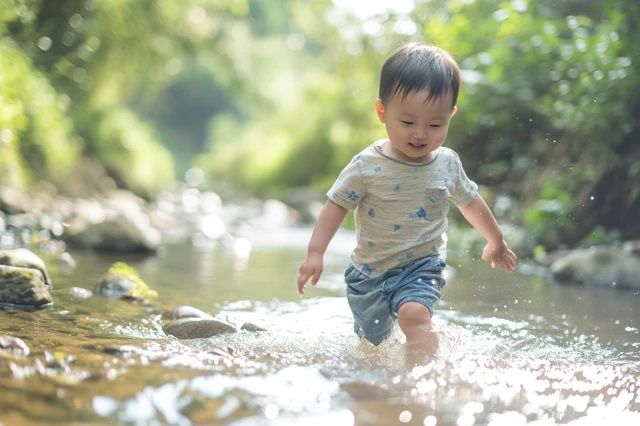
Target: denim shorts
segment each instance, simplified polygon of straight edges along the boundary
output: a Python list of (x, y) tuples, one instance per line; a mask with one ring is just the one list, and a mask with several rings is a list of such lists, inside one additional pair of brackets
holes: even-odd
[(442, 273), (447, 263), (438, 256), (428, 256), (414, 261), (399, 268), (390, 269), (374, 277), (370, 277), (362, 273), (350, 263), (345, 272), (345, 281), (347, 285), (347, 297), (354, 319), (354, 329), (357, 335), (365, 338), (373, 344), (378, 345), (392, 333), (400, 306), (407, 302), (417, 302), (423, 304), (433, 315), (433, 306), (440, 299), (442, 286), (446, 283)]

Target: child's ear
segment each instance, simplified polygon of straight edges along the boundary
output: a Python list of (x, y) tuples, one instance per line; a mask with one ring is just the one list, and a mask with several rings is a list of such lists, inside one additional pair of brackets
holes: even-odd
[(451, 112), (450, 118), (452, 118), (456, 115), (458, 108), (457, 110), (457, 106), (454, 105)]
[(378, 118), (379, 116), (380, 121), (384, 123), (385, 119), (384, 118), (384, 112), (385, 114), (384, 106), (381, 100), (382, 99), (377, 98), (375, 102), (375, 107)]

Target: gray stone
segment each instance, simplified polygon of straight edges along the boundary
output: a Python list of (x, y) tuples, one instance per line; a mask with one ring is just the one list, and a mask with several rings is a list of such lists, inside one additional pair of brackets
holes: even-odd
[(63, 237), (69, 244), (77, 248), (119, 252), (155, 252), (158, 248), (160, 241), (160, 236), (158, 231), (153, 228), (145, 226), (138, 222), (133, 221), (123, 216), (119, 216), (96, 224), (84, 224), (68, 230)]
[(150, 224), (149, 216), (144, 201), (131, 194), (116, 192), (109, 198), (98, 200), (77, 200), (71, 214), (69, 225), (62, 238), (71, 245), (78, 248), (105, 251), (130, 252), (156, 252), (161, 241), (160, 232)]
[(25, 344), (23, 340), (19, 338), (11, 336), (0, 336), (0, 352), (8, 353), (12, 356), (24, 357), (29, 355), (30, 351), (29, 347)]
[(69, 289), (69, 294), (72, 298), (77, 299), (87, 299), (92, 297), (94, 293), (90, 290), (83, 288), (77, 287), (73, 287)]
[(171, 321), (164, 325), (163, 329), (166, 334), (172, 335), (182, 340), (186, 339), (207, 338), (217, 335), (227, 333), (234, 333), (238, 331), (234, 325), (217, 319), (191, 318), (184, 318)]
[(194, 307), (186, 305), (182, 305), (172, 309), (163, 313), (162, 318), (164, 320), (174, 320), (188, 318), (196, 318), (211, 319), (212, 316)]
[(5, 265), (26, 268), (30, 268), (39, 270), (43, 277), (45, 286), (50, 290), (52, 287), (52, 282), (47, 271), (45, 263), (40, 257), (30, 250), (23, 248), (17, 248), (19, 249), (4, 250), (0, 250), (0, 265)]
[(33, 210), (33, 201), (29, 196), (22, 191), (10, 187), (0, 186), (0, 210), (4, 211), (10, 214), (26, 213)]
[(253, 332), (259, 332), (266, 331), (266, 329), (255, 324), (249, 322), (245, 322), (241, 327), (241, 330)]
[(633, 250), (625, 247), (609, 246), (595, 246), (587, 249), (580, 249), (571, 251), (561, 256), (552, 263), (551, 271), (555, 280), (559, 282), (575, 283), (595, 287), (630, 288), (640, 288), (640, 257), (634, 254)]
[(48, 292), (44, 277), (40, 270), (31, 268), (26, 268), (4, 265), (0, 265), (0, 304), (5, 304), (23, 307), (41, 308), (51, 304), (52, 300), (50, 293)]
[(96, 289), (95, 290), (98, 295), (111, 298), (118, 298), (130, 293), (136, 289), (136, 284), (134, 281), (123, 275), (107, 274), (100, 279), (96, 285)]

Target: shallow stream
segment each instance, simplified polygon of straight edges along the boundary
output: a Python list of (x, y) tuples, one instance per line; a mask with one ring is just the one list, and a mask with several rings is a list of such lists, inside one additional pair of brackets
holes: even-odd
[[(309, 229), (255, 239), (250, 256), (239, 257), (223, 249), (199, 249), (189, 246), (167, 246), (156, 256), (143, 258), (72, 252), (79, 267), (68, 273), (52, 268), (54, 307), (32, 312), (0, 309), (0, 334), (21, 337), (32, 351), (26, 358), (0, 357), (0, 425), (54, 424), (126, 424), (333, 425), (409, 425), (640, 424), (640, 294), (560, 286), (539, 277), (494, 271), (478, 261), (450, 265), (448, 282), (434, 320), (442, 340), (437, 360), (424, 365), (405, 366), (398, 333), (378, 348), (359, 342), (353, 333), (351, 316), (346, 302), (342, 274), (351, 240), (349, 234), (341, 234), (327, 254), (327, 268), (319, 286), (300, 298), (295, 291), (294, 279)], [(162, 333), (160, 312), (181, 305), (190, 305), (238, 324), (249, 321), (268, 330), (263, 332), (245, 332), (183, 342)], [(160, 296), (156, 306), (102, 298), (76, 299), (68, 293), (71, 286), (92, 289), (113, 261), (129, 262)]]

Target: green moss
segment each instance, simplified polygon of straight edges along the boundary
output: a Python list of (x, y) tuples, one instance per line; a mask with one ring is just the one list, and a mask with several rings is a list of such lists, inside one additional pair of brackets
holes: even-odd
[(19, 278), (23, 280), (29, 281), (29, 282), (33, 280), (34, 276), (34, 273), (26, 270), (12, 270), (4, 273), (5, 277), (10, 279), (13, 278)]
[(158, 293), (150, 288), (142, 279), (136, 269), (123, 262), (115, 262), (106, 273), (110, 275), (118, 275), (126, 278), (135, 283), (135, 288), (128, 293), (133, 296), (139, 296), (146, 299), (154, 299), (158, 297)]

